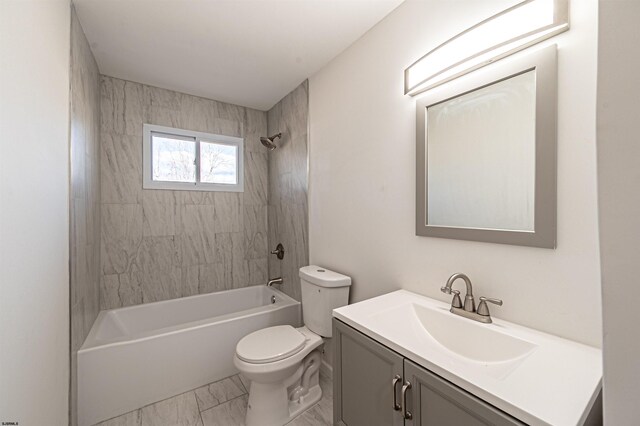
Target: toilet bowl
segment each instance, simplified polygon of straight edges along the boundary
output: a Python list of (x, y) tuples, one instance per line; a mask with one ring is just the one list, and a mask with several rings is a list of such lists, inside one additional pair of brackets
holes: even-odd
[[(321, 357), (318, 349), (322, 344), (322, 338), (304, 327), (296, 329), (291, 326), (277, 326), (263, 329), (248, 335), (239, 342), (234, 359), (234, 364), (251, 383), (250, 387), (246, 421), (247, 426), (261, 425), (268, 426), (281, 426), (321, 398), (318, 376)], [(264, 339), (273, 336), (275, 340), (266, 345)], [(304, 384), (303, 376), (308, 377)], [(278, 339), (278, 335), (286, 337)]]
[(311, 264), (300, 269), (303, 315), (305, 326), (298, 328), (288, 325), (270, 327), (253, 332), (242, 338), (237, 344), (233, 362), (243, 376), (251, 381), (247, 411), (245, 422), (246, 426), (282, 426), (320, 400), (322, 393), (319, 384), (319, 372), (321, 361), (320, 347), (323, 343), (322, 337), (331, 337), (331, 310), (347, 304), (351, 278)]

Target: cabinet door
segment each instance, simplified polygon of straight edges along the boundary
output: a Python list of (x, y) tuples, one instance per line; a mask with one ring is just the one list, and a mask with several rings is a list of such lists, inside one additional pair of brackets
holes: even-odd
[(405, 359), (404, 363), (405, 381), (411, 382), (411, 388), (407, 396), (407, 408), (412, 414), (411, 420), (407, 420), (405, 426), (478, 426), (493, 425), (497, 426), (508, 425), (524, 425), (521, 422), (481, 400), (425, 369), (410, 361)]
[(394, 409), (394, 392), (392, 382), (395, 376), (400, 377), (395, 389), (396, 401), (399, 403), (403, 372), (403, 357), (383, 346), (334, 318), (333, 323), (333, 334), (335, 348), (334, 371), (334, 424), (341, 426), (404, 426), (404, 420), (399, 409)]

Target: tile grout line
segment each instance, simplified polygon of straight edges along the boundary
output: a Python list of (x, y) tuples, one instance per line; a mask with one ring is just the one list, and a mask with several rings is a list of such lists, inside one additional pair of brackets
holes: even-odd
[(197, 395), (196, 396), (195, 390), (193, 390), (195, 401), (196, 399), (196, 406), (198, 410), (198, 414), (200, 418), (200, 424), (203, 426), (204, 426), (204, 420), (202, 417), (202, 412), (200, 409), (200, 407)]
[[(162, 399), (132, 410), (110, 418), (101, 421), (92, 426), (100, 425), (100, 424), (117, 418), (128, 414), (133, 412), (140, 411), (143, 409), (154, 405), (177, 397), (192, 392), (194, 393), (194, 397), (197, 405), (199, 414), (201, 413), (199, 406), (197, 397), (195, 394), (195, 390), (216, 383), (220, 382), (224, 380), (229, 379), (236, 375), (229, 376), (214, 382), (209, 383), (172, 396), (167, 398)], [(236, 399), (239, 397), (236, 397), (224, 402), (225, 403), (234, 399)], [(219, 403), (215, 406), (210, 408), (214, 408), (222, 404)], [(246, 395), (246, 393), (240, 396)]]
[(248, 394), (248, 390), (247, 390), (245, 385), (241, 378), (240, 379), (240, 374), (235, 375), (237, 376), (241, 386), (242, 386), (242, 389), (244, 389), (244, 394)]
[(222, 403), (220, 403), (214, 406), (204, 410), (199, 413), (201, 413), (205, 411), (208, 411), (226, 404), (230, 402), (243, 397), (248, 396), (248, 393), (244, 393), (244, 394), (237, 396), (226, 401)]

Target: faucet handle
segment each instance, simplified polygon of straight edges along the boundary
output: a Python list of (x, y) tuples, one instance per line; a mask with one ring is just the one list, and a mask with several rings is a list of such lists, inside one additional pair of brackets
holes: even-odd
[(451, 306), (455, 308), (461, 308), (463, 307), (462, 302), (460, 298), (460, 292), (456, 290), (451, 290), (451, 293), (455, 294), (452, 300)]
[(481, 297), (479, 298), (480, 302), (477, 308), (477, 314), (483, 316), (490, 316), (490, 315), (487, 303), (488, 302), (501, 306), (503, 305), (503, 301), (499, 299)]

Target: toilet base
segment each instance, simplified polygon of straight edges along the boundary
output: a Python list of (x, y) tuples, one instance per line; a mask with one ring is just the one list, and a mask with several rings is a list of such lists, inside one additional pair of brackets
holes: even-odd
[(318, 402), (319, 402), (322, 396), (322, 391), (319, 385), (316, 385), (309, 389), (308, 393), (300, 398), (299, 401), (289, 401), (289, 413), (290, 413), (288, 421), (290, 421), (294, 418), (301, 414), (307, 409)]
[(249, 396), (246, 419), (246, 426), (282, 426), (289, 422), (321, 399), (322, 395), (322, 390), (318, 384), (311, 387), (306, 394), (302, 396), (296, 401), (289, 401), (286, 394), (286, 389), (269, 385), (259, 384), (252, 381)]

